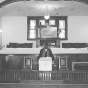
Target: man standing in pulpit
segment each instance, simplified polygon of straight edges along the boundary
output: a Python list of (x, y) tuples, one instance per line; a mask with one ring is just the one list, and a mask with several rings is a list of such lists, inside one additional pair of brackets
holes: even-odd
[(38, 57), (38, 62), (40, 58), (43, 57), (51, 57), (53, 62), (54, 62), (54, 55), (53, 55), (51, 50), (48, 45), (48, 43), (45, 43), (43, 48), (41, 49)]
[[(54, 64), (54, 57), (51, 50), (48, 45), (48, 43), (45, 43), (43, 48), (41, 49), (38, 57), (39, 65), (39, 71), (52, 71), (52, 64)], [(51, 73), (47, 72), (48, 73), (39, 73), (39, 78), (43, 80), (51, 80)], [(45, 75), (45, 76), (44, 77), (44, 75)]]

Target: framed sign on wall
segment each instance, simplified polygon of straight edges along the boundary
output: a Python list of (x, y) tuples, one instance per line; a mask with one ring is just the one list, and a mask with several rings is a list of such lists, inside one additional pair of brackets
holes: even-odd
[(51, 27), (49, 26), (45, 28), (42, 28), (41, 33), (41, 38), (57, 38), (57, 27)]
[(82, 70), (80, 71), (84, 70), (88, 71), (88, 62), (72, 62), (72, 71), (76, 71), (74, 70), (79, 71)]
[(24, 57), (24, 68), (27, 69), (32, 69), (32, 58), (30, 57)]
[(67, 58), (65, 57), (59, 57), (59, 69), (63, 69), (67, 68)]

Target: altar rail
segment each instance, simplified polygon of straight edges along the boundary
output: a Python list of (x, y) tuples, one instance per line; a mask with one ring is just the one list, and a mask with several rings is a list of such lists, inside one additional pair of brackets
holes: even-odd
[(19, 83), (23, 80), (37, 80), (35, 81), (40, 80), (46, 81), (49, 80), (47, 81), (58, 80), (56, 81), (62, 80), (64, 84), (65, 83), (85, 83), (83, 84), (88, 83), (88, 72), (87, 71), (81, 72), (83, 71), (51, 71), (47, 72), (43, 71), (45, 72), (39, 71), (27, 71), (23, 70), (25, 71), (0, 71), (0, 83)]

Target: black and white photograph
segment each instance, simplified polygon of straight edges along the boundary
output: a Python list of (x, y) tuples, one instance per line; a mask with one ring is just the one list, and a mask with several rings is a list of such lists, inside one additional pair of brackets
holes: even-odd
[(0, 0), (0, 88), (88, 88), (88, 0)]

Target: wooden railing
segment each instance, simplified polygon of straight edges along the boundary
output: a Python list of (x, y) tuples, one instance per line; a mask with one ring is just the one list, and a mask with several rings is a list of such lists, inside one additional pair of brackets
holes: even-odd
[(23, 80), (45, 80), (43, 81), (49, 80), (47, 81), (58, 80), (56, 81), (61, 80), (63, 80), (63, 83), (85, 83), (83, 84), (88, 83), (88, 72), (87, 71), (81, 72), (83, 71), (48, 71), (50, 72), (46, 71), (48, 72), (44, 71), (45, 72), (41, 71), (29, 71), (23, 70), (25, 71), (0, 71), (0, 83), (18, 83), (22, 81)]

